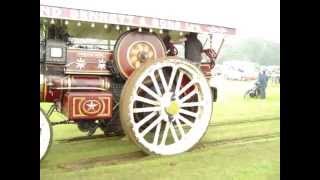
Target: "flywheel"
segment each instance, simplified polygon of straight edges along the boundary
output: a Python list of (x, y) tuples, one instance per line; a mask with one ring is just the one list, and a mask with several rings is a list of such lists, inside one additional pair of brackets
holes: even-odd
[(160, 58), (165, 57), (165, 46), (160, 38), (156, 35), (151, 33), (145, 32), (131, 31), (123, 33), (117, 41), (114, 49), (114, 53), (115, 63), (118, 70), (123, 78), (127, 79), (135, 69), (139, 68), (143, 63), (150, 60), (154, 60)]

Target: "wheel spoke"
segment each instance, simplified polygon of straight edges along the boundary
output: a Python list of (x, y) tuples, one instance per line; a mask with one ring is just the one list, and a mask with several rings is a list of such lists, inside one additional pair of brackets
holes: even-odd
[(155, 77), (153, 73), (150, 75), (150, 76), (154, 86), (157, 92), (157, 94), (161, 96), (162, 94), (160, 89), (159, 86), (158, 82), (157, 82)]
[(170, 125), (169, 125), (171, 133), (175, 142), (179, 141), (179, 140), (175, 131), (175, 129), (173, 125), (172, 124), (171, 122)]
[(140, 87), (142, 89), (150, 95), (159, 101), (161, 101), (161, 99), (159, 95), (158, 95), (153, 91), (149, 88), (143, 84), (141, 84)]
[(182, 138), (185, 134), (184, 130), (183, 129), (182, 125), (179, 119), (177, 117), (175, 120), (179, 130), (181, 136), (181, 140)]
[(179, 96), (193, 85), (196, 83), (194, 80), (190, 80), (192, 81), (188, 82), (188, 84), (186, 84), (179, 92), (178, 90), (177, 96)]
[(181, 71), (180, 70), (178, 77), (177, 83), (176, 86), (175, 93), (176, 95), (179, 91), (181, 86), (182, 80), (184, 73)]
[(160, 131), (161, 127), (161, 123), (160, 122), (157, 126), (155, 134), (153, 141), (153, 144), (156, 145), (158, 144)]
[(172, 89), (172, 85), (174, 80), (175, 75), (176, 77), (177, 67), (173, 67), (172, 70), (168, 85), (168, 89), (171, 90)]
[(133, 108), (133, 113), (138, 113), (149, 112), (160, 111), (161, 109), (161, 107), (159, 106), (155, 106), (157, 107), (151, 107), (137, 108)]
[(149, 132), (159, 123), (161, 123), (163, 117), (161, 116), (160, 116), (155, 120), (145, 129), (143, 131), (140, 135), (142, 137), (143, 137)]
[(192, 127), (193, 127), (193, 123), (189, 120), (183, 116), (182, 115), (178, 115), (178, 117), (177, 118), (186, 124)]
[(196, 118), (197, 117), (197, 113), (192, 112), (188, 110), (182, 109), (180, 109), (179, 113), (180, 111), (180, 113), (188, 115)]
[(165, 92), (168, 92), (169, 90), (166, 80), (163, 73), (162, 69), (158, 69), (159, 74), (161, 81), (162, 84), (165, 90)]
[(136, 124), (136, 128), (138, 129), (139, 128), (152, 118), (157, 114), (157, 112), (153, 112), (151, 113), (145, 117)]
[(196, 89), (194, 89), (194, 90), (185, 96), (181, 99), (180, 98), (180, 102), (184, 102), (190, 98), (197, 93)]
[(180, 107), (189, 107), (202, 106), (205, 104), (201, 101), (202, 102), (196, 102), (184, 103), (180, 104)]
[(156, 106), (160, 104), (159, 102), (149, 99), (139, 96), (136, 96), (135, 99), (137, 101), (143, 102), (148, 104), (155, 105)]
[(167, 139), (169, 127), (170, 126), (170, 122), (166, 122), (166, 126), (164, 131), (163, 134), (161, 142), (161, 145), (165, 145)]

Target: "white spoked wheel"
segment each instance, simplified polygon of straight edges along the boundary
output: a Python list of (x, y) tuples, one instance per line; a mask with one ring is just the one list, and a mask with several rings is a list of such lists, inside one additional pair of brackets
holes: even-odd
[(147, 62), (134, 72), (127, 81), (122, 91), (120, 102), (120, 119), (124, 130), (131, 140), (136, 144), (144, 151), (149, 154), (168, 155), (178, 154), (187, 151), (200, 141), (200, 140), (206, 132), (209, 124), (212, 112), (212, 94), (206, 79), (198, 68), (183, 59), (175, 57), (168, 57), (165, 59)]
[(40, 161), (44, 158), (48, 151), (50, 147), (52, 139), (52, 128), (46, 116), (42, 110), (40, 108)]

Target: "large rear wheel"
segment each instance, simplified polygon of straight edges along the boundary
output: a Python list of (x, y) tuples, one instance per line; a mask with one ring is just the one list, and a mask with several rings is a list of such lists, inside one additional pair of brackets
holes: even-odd
[(136, 144), (144, 151), (149, 154), (168, 155), (178, 154), (187, 151), (200, 141), (207, 129), (212, 113), (212, 95), (206, 79), (198, 68), (183, 59), (175, 57), (168, 57), (164, 59), (146, 62), (129, 77), (122, 91), (120, 102), (120, 119), (124, 130), (131, 140)]

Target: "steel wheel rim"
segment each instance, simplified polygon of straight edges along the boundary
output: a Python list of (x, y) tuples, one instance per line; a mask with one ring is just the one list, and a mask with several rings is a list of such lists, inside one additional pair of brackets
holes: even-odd
[[(177, 61), (177, 59), (172, 59), (161, 62), (158, 62), (152, 65), (138, 77), (137, 81), (133, 89), (133, 94), (129, 101), (129, 115), (130, 123), (134, 135), (139, 144), (148, 151), (163, 155), (169, 155), (176, 154), (187, 151), (199, 141), (206, 132), (211, 117), (212, 111), (211, 93), (205, 78), (204, 78), (199, 70), (194, 66), (184, 61)], [(149, 76), (155, 90), (151, 90), (142, 85)], [(181, 79), (185, 74), (191, 81), (181, 88)], [(154, 105), (146, 108), (140, 108), (135, 106), (137, 102), (142, 102), (148, 104)], [(139, 96), (137, 92), (142, 90), (154, 98), (148, 98)], [(166, 77), (163, 72), (166, 68), (171, 68), (171, 72), (170, 77)], [(139, 120), (135, 116), (136, 113), (143, 113), (143, 111), (148, 113)], [(197, 108), (196, 112), (184, 109), (195, 105)], [(142, 130), (141, 126), (149, 121), (153, 121)], [(189, 102), (187, 101), (196, 95), (198, 100)], [(193, 87), (190, 93), (186, 93), (188, 87)], [(171, 142), (168, 142), (168, 137), (171, 133)], [(189, 126), (189, 130), (185, 132), (185, 126)], [(156, 88), (156, 83), (163, 88)], [(149, 134), (152, 140), (147, 139)], [(192, 120), (191, 116), (194, 116), (193, 121)], [(157, 72), (158, 78), (155, 77)]]
[(42, 160), (46, 154), (49, 148), (51, 142), (51, 138), (52, 134), (51, 131), (51, 127), (46, 117), (42, 111), (40, 109), (40, 160)]

